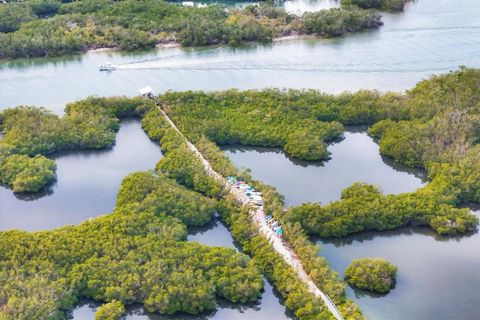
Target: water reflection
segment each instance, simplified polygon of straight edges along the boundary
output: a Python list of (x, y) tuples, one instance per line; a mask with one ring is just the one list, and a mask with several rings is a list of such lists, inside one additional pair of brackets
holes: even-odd
[[(274, 290), (269, 282), (264, 279), (265, 286), (264, 291), (260, 300), (256, 302), (243, 305), (235, 304), (221, 299), (217, 300), (217, 309), (199, 315), (177, 314), (171, 316), (148, 313), (141, 305), (134, 305), (126, 307), (126, 314), (125, 319), (130, 320), (144, 319), (155, 320), (205, 320), (210, 319), (249, 320), (263, 320), (270, 319), (281, 320), (294, 319), (293, 315), (285, 309), (278, 293)], [(83, 300), (77, 306), (68, 316), (67, 319), (79, 320), (94, 319), (95, 310), (100, 304), (91, 300)]]
[[(473, 67), (480, 66), (480, 48), (479, 25), (480, 7), (477, 0), (424, 0), (409, 3), (402, 14), (384, 14), (385, 25), (379, 29), (334, 39), (319, 39), (280, 41), (269, 45), (255, 44), (232, 48), (227, 46), (221, 50), (210, 48), (160, 48), (151, 51), (130, 53), (116, 52), (92, 52), (81, 56), (81, 60), (67, 61), (64, 65), (57, 62), (63, 58), (53, 58), (51, 64), (43, 62), (34, 67), (8, 65), (0, 70), (0, 108), (25, 104), (46, 106), (57, 113), (62, 114), (65, 103), (92, 95), (136, 95), (139, 88), (150, 85), (158, 92), (169, 90), (215, 90), (233, 88), (243, 89), (273, 87), (304, 88), (315, 88), (326, 92), (337, 93), (346, 90), (371, 89), (401, 91), (412, 87), (420, 80), (434, 73), (445, 72), (463, 65)], [(107, 62), (130, 65), (130, 69), (104, 73), (98, 72), (98, 66)], [(150, 64), (140, 63), (135, 68), (135, 62), (147, 59), (159, 60)], [(161, 60), (176, 55), (175, 59)]]
[(25, 68), (34, 69), (48, 64), (55, 67), (65, 67), (75, 62), (80, 63), (82, 59), (82, 55), (67, 55), (69, 56), (51, 57), (37, 58), (31, 59), (23, 58), (12, 60), (8, 60), (0, 64), (0, 71), (11, 68), (16, 69), (27, 69)]
[(109, 150), (72, 152), (55, 155), (57, 166), (57, 181), (45, 191), (37, 194), (14, 194), (10, 189), (0, 186), (0, 230), (6, 230), (16, 228), (29, 231), (50, 229), (67, 224), (76, 224), (89, 218), (109, 212), (113, 209), (116, 195), (122, 179), (127, 175), (135, 171), (152, 169), (161, 156), (161, 152), (158, 145), (150, 141), (142, 129), (138, 120), (131, 119), (122, 121), (121, 126), (116, 138), (116, 144)]
[[(383, 257), (387, 259), (398, 267), (397, 283), (395, 288), (387, 295), (372, 294), (362, 290), (347, 288), (347, 294), (357, 302), (368, 319), (477, 319), (479, 314), (477, 306), (480, 301), (478, 294), (480, 287), (480, 259), (478, 255), (478, 249), (480, 245), (480, 237), (479, 233), (472, 234), (460, 237), (447, 237), (436, 234), (426, 228), (404, 228), (399, 230), (379, 232), (368, 232), (354, 235), (341, 239), (314, 239), (322, 248), (321, 255), (327, 258), (331, 267), (341, 274), (352, 259), (367, 257)], [(477, 216), (480, 216), (480, 211), (476, 211)]]
[[(290, 13), (299, 15), (305, 12), (313, 12), (318, 11), (324, 9), (337, 8), (341, 6), (338, 0), (294, 0), (292, 1), (274, 1), (273, 4), (279, 7), (283, 7), (286, 11)], [(218, 5), (227, 7), (232, 8), (244, 8), (250, 5), (259, 5), (260, 2), (252, 0), (253, 1), (243, 1), (221, 0), (195, 0), (191, 1), (175, 0), (169, 0), (169, 2), (181, 4), (185, 6), (191, 6), (202, 7), (210, 5)]]
[(220, 221), (217, 215), (211, 222), (203, 226), (197, 227), (189, 227), (189, 233), (187, 237), (187, 241), (195, 241), (202, 244), (210, 246), (219, 246), (226, 247), (234, 249), (239, 250), (240, 246), (232, 237), (227, 227)]
[(327, 147), (332, 156), (328, 162), (309, 162), (289, 159), (283, 152), (277, 149), (265, 148), (246, 148), (232, 147), (224, 148), (225, 152), (237, 167), (246, 167), (251, 170), (253, 177), (276, 187), (281, 194), (285, 195), (286, 205), (296, 205), (306, 202), (317, 202), (326, 203), (338, 200), (343, 189), (358, 181), (378, 185), (385, 194), (395, 194), (416, 190), (425, 184), (425, 176), (423, 172), (405, 167), (390, 160), (386, 161), (380, 156), (378, 146), (363, 130), (346, 132), (344, 140)]

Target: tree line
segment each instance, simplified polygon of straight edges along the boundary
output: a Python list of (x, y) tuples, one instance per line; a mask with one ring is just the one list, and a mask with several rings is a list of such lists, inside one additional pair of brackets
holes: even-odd
[(265, 4), (239, 9), (229, 9), (216, 5), (201, 8), (197, 7), (188, 7), (162, 1), (150, 0), (143, 1), (127, 0), (118, 1), (110, 0), (87, 0), (64, 3), (56, 0), (39, 1), (31, 0), (23, 2), (13, 2), (0, 6), (0, 58), (52, 56), (80, 52), (99, 47), (116, 48), (131, 50), (154, 47), (157, 43), (177, 42), (184, 46), (193, 46), (217, 44), (237, 44), (247, 41), (271, 42), (273, 38), (294, 34), (312, 34), (324, 37), (332, 37), (371, 28), (377, 28), (382, 24), (380, 15), (374, 11), (360, 9), (355, 6), (349, 6), (344, 9), (330, 9), (298, 16), (287, 13), (284, 9)]
[[(356, 184), (345, 190), (341, 200), (325, 206), (318, 204), (306, 204), (289, 210), (286, 216), (292, 221), (299, 222), (307, 232), (324, 236), (344, 236), (355, 232), (391, 229), (407, 225), (426, 225), (442, 234), (466, 233), (478, 229), (478, 219), (466, 209), (457, 209), (457, 205), (470, 201), (480, 202), (480, 149), (478, 145), (480, 138), (480, 97), (478, 93), (480, 70), (461, 68), (456, 71), (434, 77), (418, 83), (416, 87), (404, 94), (387, 93), (383, 94), (373, 91), (362, 91), (337, 95), (329, 95), (313, 90), (252, 90), (244, 91), (230, 90), (218, 92), (167, 92), (159, 98), (170, 106), (168, 112), (181, 128), (193, 140), (198, 136), (203, 136), (219, 144), (238, 144), (254, 146), (281, 146), (289, 155), (305, 159), (315, 159), (323, 150), (315, 143), (339, 139), (343, 130), (342, 125), (361, 124), (370, 126), (369, 133), (379, 140), (381, 153), (407, 165), (427, 169), (431, 181), (427, 186), (415, 192), (392, 196), (383, 196), (375, 187)], [(288, 140), (291, 136), (297, 137), (295, 145)]]
[(410, 0), (340, 0), (341, 5), (347, 7), (351, 6), (355, 6), (364, 9), (378, 9), (387, 11), (396, 12), (403, 11), (406, 2)]
[[(480, 194), (478, 133), (479, 97), (478, 90), (479, 70), (462, 68), (456, 71), (423, 81), (405, 94), (380, 93), (367, 91), (330, 96), (313, 90), (280, 90), (165, 93), (158, 98), (169, 105), (168, 112), (182, 130), (221, 174), (242, 176), (250, 181), (248, 173), (237, 171), (215, 143), (242, 143), (248, 145), (273, 145), (287, 142), (288, 135), (306, 130), (323, 142), (339, 138), (346, 124), (366, 124), (371, 127), (369, 132), (380, 141), (381, 151), (398, 161), (427, 169), (431, 181), (423, 188), (411, 193), (384, 196), (374, 186), (355, 184), (343, 191), (341, 200), (327, 205), (305, 204), (284, 212), (283, 198), (272, 188), (255, 181), (251, 184), (263, 193), (265, 211), (282, 223), (285, 238), (301, 260), (308, 274), (338, 305), (345, 317), (362, 318), (357, 307), (344, 296), (344, 287), (307, 237), (308, 232), (326, 236), (344, 236), (353, 232), (390, 229), (412, 224), (429, 226), (440, 233), (451, 234), (475, 231), (479, 220), (466, 210), (456, 208), (459, 204), (469, 201), (479, 201)], [(110, 121), (101, 121), (100, 131), (115, 130), (120, 116), (142, 115), (142, 126), (149, 136), (160, 143), (164, 155), (153, 172), (128, 176), (119, 192), (115, 213), (80, 225), (42, 233), (25, 233), (14, 231), (0, 234), (2, 285), (9, 293), (0, 297), (2, 312), (21, 312), (34, 315), (38, 312), (56, 312), (70, 308), (77, 297), (84, 296), (102, 301), (141, 302), (150, 310), (165, 313), (180, 311), (199, 312), (214, 307), (211, 297), (217, 294), (206, 284), (217, 279), (197, 274), (196, 268), (188, 271), (200, 282), (190, 282), (198, 291), (178, 289), (183, 293), (178, 298), (190, 302), (186, 306), (169, 295), (177, 290), (164, 291), (171, 283), (151, 285), (149, 269), (141, 263), (159, 258), (149, 253), (159, 251), (164, 258), (183, 261), (203, 249), (183, 243), (187, 225), (202, 225), (217, 209), (237, 240), (279, 289), (288, 306), (299, 318), (328, 317), (322, 302), (313, 297), (263, 238), (256, 233), (247, 212), (234, 205), (218, 183), (206, 175), (201, 164), (182, 139), (163, 119), (158, 110), (129, 99), (118, 101), (100, 98), (90, 98), (67, 107), (66, 117), (75, 115), (85, 117), (103, 115)], [(46, 153), (66, 144), (56, 142), (54, 131), (44, 130), (60, 119), (37, 111), (29, 121), (24, 121), (24, 113), (17, 110), (1, 114), (2, 129), (6, 130), (6, 142), (17, 141), (15, 136), (7, 136), (19, 123), (23, 126), (36, 125), (29, 129), (34, 134), (9, 145), (29, 157), (39, 150)], [(259, 289), (255, 274), (245, 263), (247, 286), (235, 291), (229, 286), (217, 288), (233, 301), (247, 301), (253, 299)], [(406, 137), (406, 125), (425, 133)], [(421, 154), (417, 162), (409, 163), (403, 154)], [(132, 241), (146, 251), (139, 251), (140, 255), (125, 253), (132, 250)], [(141, 272), (125, 275), (122, 268), (136, 270), (137, 265), (142, 266)], [(39, 294), (30, 298), (41, 303), (35, 305), (26, 295), (33, 290)], [(233, 258), (224, 252), (227, 260), (238, 261), (247, 258)], [(118, 283), (112, 274), (121, 275), (122, 283)], [(174, 272), (167, 268), (167, 274), (175, 279)], [(5, 270), (21, 270), (13, 275)], [(398, 153), (387, 154), (387, 150), (398, 150)], [(136, 292), (153, 293), (149, 297)], [(196, 260), (184, 263), (195, 266)], [(155, 273), (153, 279), (164, 279)], [(200, 193), (190, 193), (186, 187)], [(134, 240), (122, 237), (136, 236)], [(453, 123), (455, 130), (448, 129)], [(155, 244), (148, 243), (153, 237)]]

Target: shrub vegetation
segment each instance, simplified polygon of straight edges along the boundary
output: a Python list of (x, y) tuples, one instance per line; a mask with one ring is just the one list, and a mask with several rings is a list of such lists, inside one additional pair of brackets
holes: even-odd
[(246, 91), (228, 90), (226, 91), (209, 93), (197, 92), (168, 92), (160, 97), (170, 108), (168, 112), (178, 125), (180, 129), (188, 135), (191, 140), (197, 140), (197, 137), (203, 136), (220, 145), (235, 144), (274, 147), (282, 147), (289, 155), (302, 159), (317, 160), (329, 157), (323, 141), (331, 141), (340, 137), (344, 130), (342, 125), (338, 122), (318, 121), (307, 104), (311, 98), (322, 98), (315, 92), (267, 90), (260, 91), (252, 90)]
[(95, 313), (95, 320), (116, 320), (120, 318), (125, 312), (125, 308), (124, 305), (119, 301), (115, 300), (108, 303), (106, 303), (97, 308), (96, 312)]
[(355, 6), (364, 9), (377, 9), (395, 12), (403, 11), (405, 4), (408, 0), (341, 0), (340, 2), (343, 7), (348, 7)]
[[(251, 219), (247, 208), (239, 208), (232, 197), (223, 193), (216, 193), (217, 198), (222, 196), (218, 208), (221, 218), (229, 227), (235, 240), (240, 244), (245, 252), (251, 255), (256, 263), (274, 284), (285, 300), (285, 305), (292, 311), (298, 319), (330, 319), (332, 316), (321, 300), (310, 293), (304, 283), (299, 280), (294, 272), (273, 249), (267, 240), (259, 234)], [(344, 285), (337, 276), (328, 266), (324, 258), (316, 256), (317, 249), (305, 236), (301, 229), (297, 233), (292, 232), (290, 237), (296, 246), (295, 251), (301, 254), (301, 258), (304, 263), (308, 263), (308, 272), (318, 285), (334, 299), (344, 316), (350, 319), (364, 319), (356, 304), (345, 298)], [(184, 157), (189, 159), (188, 163), (197, 163), (196, 156), (185, 147), (177, 132), (169, 127), (158, 110), (152, 110), (145, 115), (142, 121), (144, 128), (151, 138), (159, 141), (164, 153), (164, 158), (169, 158), (177, 152), (182, 153)], [(223, 175), (233, 175), (242, 176), (250, 181), (248, 174), (237, 171), (226, 156), (219, 150), (217, 146), (202, 136), (197, 135), (193, 141), (215, 170)], [(187, 181), (191, 178), (185, 180), (183, 176), (178, 176), (176, 172), (185, 165), (180, 162), (172, 162), (173, 166), (177, 166), (174, 175), (165, 172), (182, 184), (198, 189), (195, 185), (190, 185)], [(186, 170), (186, 176), (205, 175), (203, 167), (199, 166), (197, 170)], [(274, 206), (281, 202), (272, 200), (272, 211)], [(272, 199), (279, 195), (272, 192)], [(202, 186), (199, 191), (206, 192)], [(217, 185), (213, 190), (222, 187)], [(164, 171), (160, 165), (160, 171)], [(262, 191), (267, 190), (265, 186)], [(259, 184), (258, 189), (262, 188)]]
[(152, 106), (149, 102), (140, 98), (97, 98), (93, 97), (67, 105), (65, 116), (61, 118), (42, 108), (29, 107), (23, 106), (11, 109), (7, 109), (0, 113), (0, 129), (6, 133), (0, 141), (0, 182), (12, 187), (14, 192), (36, 192), (43, 188), (55, 179), (55, 162), (45, 157), (56, 152), (69, 150), (106, 148), (112, 146), (115, 141), (115, 134), (119, 127), (120, 119), (131, 116), (139, 116)]
[(354, 259), (345, 270), (345, 279), (349, 284), (358, 288), (381, 293), (387, 293), (395, 284), (395, 280), (397, 269), (397, 267), (391, 264), (387, 260), (380, 258), (363, 258), (361, 259)]
[(130, 50), (154, 47), (156, 44), (175, 41), (185, 46), (192, 46), (218, 44), (236, 44), (246, 41), (271, 41), (276, 37), (293, 34), (305, 33), (331, 37), (370, 28), (381, 26), (380, 15), (355, 8), (346, 10), (342, 9), (323, 10), (320, 14), (306, 14), (301, 17), (289, 14), (284, 9), (276, 8), (270, 5), (250, 6), (244, 9), (226, 9), (220, 6), (196, 7), (187, 7), (162, 1), (150, 0), (143, 1), (129, 0), (116, 1), (112, 0), (84, 0), (64, 3), (56, 0), (40, 1), (31, 0), (19, 3), (12, 3), (0, 6), (0, 58), (49, 56), (73, 53), (100, 47), (112, 47)]
[[(475, 231), (479, 220), (465, 209), (457, 209), (459, 204), (469, 201), (480, 202), (479, 70), (462, 68), (457, 71), (423, 81), (404, 95), (363, 91), (332, 96), (309, 90), (280, 90), (166, 93), (158, 98), (169, 106), (167, 111), (186, 135), (222, 175), (241, 175), (263, 193), (265, 213), (274, 215), (284, 229), (284, 237), (295, 251), (312, 280), (335, 301), (345, 318), (361, 319), (362, 315), (354, 304), (345, 297), (343, 284), (307, 238), (308, 233), (324, 236), (341, 236), (366, 230), (385, 230), (407, 225), (426, 225), (444, 235)], [(0, 316), (13, 319), (59, 317), (81, 296), (107, 302), (142, 303), (148, 311), (170, 314), (177, 312), (197, 313), (215, 308), (215, 297), (222, 297), (234, 302), (248, 302), (257, 298), (263, 285), (256, 266), (260, 267), (274, 283), (284, 298), (286, 306), (300, 319), (331, 318), (321, 300), (314, 297), (264, 238), (257, 233), (246, 210), (235, 205), (218, 182), (206, 175), (202, 164), (188, 148), (180, 135), (167, 125), (160, 112), (142, 99), (110, 98), (90, 98), (67, 106), (65, 117), (60, 118), (41, 109), (22, 107), (0, 113), (0, 123), (5, 135), (0, 142), (1, 178), (8, 182), (38, 172), (42, 181), (44, 168), (52, 165), (43, 155), (62, 150), (111, 146), (120, 117), (141, 115), (143, 127), (150, 137), (159, 142), (164, 154), (155, 171), (130, 175), (122, 183), (114, 213), (71, 227), (66, 227), (51, 231), (31, 233), (12, 231), (0, 233)], [(379, 140), (381, 152), (405, 164), (425, 168), (431, 181), (423, 188), (411, 193), (384, 196), (373, 186), (357, 183), (343, 191), (341, 200), (326, 205), (307, 204), (284, 211), (283, 198), (272, 188), (251, 180), (248, 174), (236, 170), (215, 144), (239, 144), (284, 147), (293, 155), (304, 158), (318, 159), (322, 143), (339, 139), (346, 124), (365, 124), (371, 126), (369, 133)], [(201, 225), (209, 221), (216, 209), (243, 248), (253, 259), (225, 248), (213, 248), (184, 242), (188, 225)]]
[(480, 99), (478, 92), (480, 70), (461, 68), (459, 70), (423, 81), (404, 95), (363, 91), (335, 96), (323, 94), (313, 90), (301, 91), (295, 90), (229, 91), (208, 93), (194, 92), (164, 94), (161, 98), (171, 106), (170, 114), (191, 139), (203, 135), (220, 144), (236, 144), (268, 146), (283, 146), (289, 154), (308, 159), (308, 154), (319, 149), (308, 146), (314, 139), (297, 144), (297, 153), (286, 144), (289, 134), (299, 135), (305, 127), (310, 135), (316, 132), (325, 141), (340, 137), (341, 124), (359, 124), (370, 125), (369, 133), (379, 140), (381, 153), (407, 165), (427, 169), (430, 180), (428, 186), (411, 193), (383, 196), (376, 187), (356, 184), (344, 191), (341, 200), (325, 206), (318, 204), (307, 204), (288, 210), (286, 220), (301, 224), (308, 233), (317, 234), (325, 237), (346, 235), (367, 230), (386, 230), (408, 225), (428, 226), (442, 234), (468, 233), (477, 230), (479, 220), (466, 209), (455, 208), (462, 203), (480, 201), (480, 149), (479, 145)]
[(116, 304), (142, 303), (148, 311), (169, 314), (180, 312), (196, 314), (216, 307), (215, 299), (219, 297), (235, 302), (243, 303), (256, 300), (260, 294), (263, 286), (259, 271), (248, 257), (231, 249), (219, 247), (209, 247), (193, 242), (185, 242), (187, 225), (201, 225), (210, 220), (215, 210), (215, 202), (183, 187), (159, 173), (145, 172), (130, 175), (123, 181), (113, 213), (83, 223), (77, 226), (65, 227), (51, 231), (30, 233), (19, 231), (0, 232), (0, 316), (9, 319), (31, 319), (60, 318), (65, 310), (71, 309), (80, 296), (106, 302), (118, 301), (101, 308), (100, 314), (111, 313), (118, 309)]

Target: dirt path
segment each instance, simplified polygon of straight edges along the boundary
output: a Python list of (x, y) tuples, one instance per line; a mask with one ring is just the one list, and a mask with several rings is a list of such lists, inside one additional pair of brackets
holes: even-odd
[[(292, 267), (300, 280), (306, 284), (310, 292), (322, 299), (324, 303), (332, 314), (338, 320), (343, 320), (343, 318), (335, 305), (327, 295), (321, 291), (309, 277), (305, 271), (301, 262), (286, 242), (282, 241), (268, 225), (265, 218), (265, 214), (262, 207), (257, 207), (253, 206), (249, 212), (260, 233), (268, 239), (275, 251), (281, 255), (286, 263)], [(157, 108), (162, 114), (166, 120), (185, 140), (189, 148), (201, 161), (207, 174), (222, 183), (235, 197), (238, 202), (245, 206), (252, 206), (251, 200), (242, 193), (242, 191), (227, 183), (226, 179), (212, 168), (210, 164), (192, 143), (188, 140), (164, 111), (161, 105), (157, 104)]]

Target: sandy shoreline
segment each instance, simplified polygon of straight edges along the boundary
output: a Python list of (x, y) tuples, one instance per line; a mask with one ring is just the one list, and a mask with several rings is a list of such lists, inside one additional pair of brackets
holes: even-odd
[(314, 35), (302, 34), (297, 34), (295, 35), (284, 36), (276, 38), (275, 38), (271, 41), (273, 42), (277, 42), (294, 40), (311, 39), (313, 39), (320, 38)]
[(180, 47), (181, 45), (180, 43), (176, 42), (169, 42), (167, 43), (158, 43), (156, 46), (156, 48), (167, 48)]
[[(300, 34), (296, 34), (294, 35), (283, 36), (281, 37), (275, 38), (271, 41), (273, 42), (277, 42), (294, 40), (311, 39), (318, 38), (314, 35)], [(173, 42), (161, 43), (155, 44), (155, 48), (174, 48), (181, 47), (181, 44), (178, 42), (171, 41)], [(89, 53), (92, 52), (92, 53), (99, 52), (122, 51), (121, 49), (117, 48), (106, 47), (104, 48), (95, 48), (89, 49), (85, 52)]]

